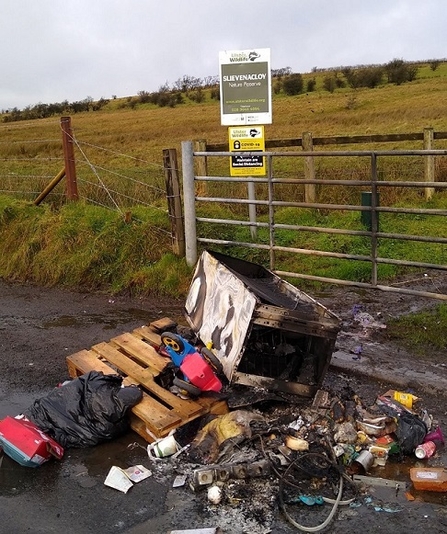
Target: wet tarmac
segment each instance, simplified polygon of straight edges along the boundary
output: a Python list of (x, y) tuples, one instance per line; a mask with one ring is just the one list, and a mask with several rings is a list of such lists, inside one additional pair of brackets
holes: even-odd
[[(148, 458), (145, 441), (132, 431), (116, 440), (87, 449), (68, 449), (61, 461), (53, 460), (35, 469), (22, 467), (5, 455), (0, 466), (0, 532), (15, 534), (29, 533), (104, 534), (113, 532), (130, 534), (167, 533), (174, 529), (193, 529), (220, 526), (225, 534), (258, 533), (287, 534), (298, 531), (286, 519), (278, 507), (277, 483), (273, 479), (261, 480), (255, 490), (262, 498), (263, 505), (259, 504), (245, 483), (238, 488), (239, 496), (218, 505), (210, 505), (204, 492), (194, 493), (188, 486), (172, 488), (174, 479), (188, 467), (182, 461), (155, 463)], [(182, 320), (182, 303), (138, 300), (11, 285), (0, 283), (0, 418), (21, 413), (37, 398), (44, 396), (67, 377), (66, 356), (166, 315)], [(431, 460), (420, 462), (411, 456), (398, 463), (388, 462), (385, 467), (373, 467), (369, 475), (405, 483), (405, 490), (371, 485), (354, 506), (341, 506), (329, 527), (323, 531), (337, 534), (354, 532), (395, 534), (447, 532), (447, 493), (414, 492), (409, 483), (409, 469), (416, 465), (447, 466), (447, 452), (442, 448)], [(358, 365), (349, 355), (346, 368), (331, 367), (325, 382), (330, 389), (348, 384), (368, 402), (394, 385), (392, 373), (377, 380), (372, 375), (349, 372), (349, 364)], [(124, 468), (141, 463), (153, 472), (151, 477), (134, 485), (126, 495), (103, 484), (112, 465)], [(415, 392), (442, 427), (447, 429), (447, 407), (444, 397), (432, 394), (425, 387)], [(319, 524), (328, 515), (327, 505), (321, 509), (292, 507), (291, 511), (297, 519), (305, 518), (309, 525)], [(396, 361), (395, 369), (404, 368)]]

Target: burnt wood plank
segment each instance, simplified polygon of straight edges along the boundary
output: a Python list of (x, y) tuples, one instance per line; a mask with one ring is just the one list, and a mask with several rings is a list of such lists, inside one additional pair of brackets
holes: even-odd
[(165, 331), (172, 331), (177, 325), (177, 323), (168, 317), (164, 317), (164, 318), (159, 319), (150, 323), (149, 326), (155, 331), (159, 333), (161, 333)]

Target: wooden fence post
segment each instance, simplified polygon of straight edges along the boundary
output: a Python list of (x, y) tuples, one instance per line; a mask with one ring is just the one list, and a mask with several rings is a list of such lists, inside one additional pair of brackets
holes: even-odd
[(65, 168), (63, 168), (56, 176), (39, 195), (34, 201), (34, 205), (39, 205), (64, 177), (65, 175)]
[[(434, 156), (425, 156), (425, 182), (435, 182), (434, 161)], [(424, 150), (432, 150), (433, 148), (434, 132), (433, 128), (424, 128)], [(425, 196), (426, 200), (430, 200), (433, 196), (435, 191), (433, 187), (426, 187), (425, 190)]]
[(68, 200), (78, 200), (79, 196), (78, 196), (76, 172), (73, 143), (73, 138), (71, 126), (71, 117), (61, 117), (62, 138), (64, 155), (66, 182), (66, 195)]
[[(205, 155), (201, 157), (197, 157), (194, 159), (195, 167), (195, 176), (207, 176), (208, 172), (207, 165), (207, 159)], [(194, 152), (206, 152), (207, 148), (206, 140), (194, 140), (193, 143), (193, 148)], [(197, 191), (197, 196), (205, 196), (207, 193), (207, 182), (198, 182)]]
[(166, 190), (168, 206), (168, 211), (171, 224), (172, 245), (173, 253), (179, 256), (185, 256), (185, 242), (184, 225), (182, 211), (178, 170), (177, 153), (175, 149), (163, 149), (163, 161), (165, 176)]
[[(311, 156), (305, 156), (304, 171), (305, 180), (315, 180), (315, 169), (314, 158)], [(304, 199), (306, 203), (314, 203), (316, 200), (316, 184), (304, 184)], [(313, 151), (313, 143), (312, 134), (309, 132), (304, 132), (302, 136), (302, 145), (303, 151), (309, 152)]]

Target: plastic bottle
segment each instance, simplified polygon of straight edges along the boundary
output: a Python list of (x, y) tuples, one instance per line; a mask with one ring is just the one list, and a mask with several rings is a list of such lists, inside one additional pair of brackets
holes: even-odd
[(436, 450), (436, 446), (434, 442), (432, 441), (428, 441), (423, 443), (416, 447), (415, 452), (416, 457), (419, 459), (425, 459), (430, 457), (434, 454)]

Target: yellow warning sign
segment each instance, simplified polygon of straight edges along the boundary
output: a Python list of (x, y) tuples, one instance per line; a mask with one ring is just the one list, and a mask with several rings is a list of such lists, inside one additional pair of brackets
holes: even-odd
[(264, 157), (252, 153), (255, 152), (265, 152), (264, 126), (252, 126), (250, 127), (229, 127), (229, 151), (236, 153), (230, 157), (230, 176), (264, 176), (266, 173)]

